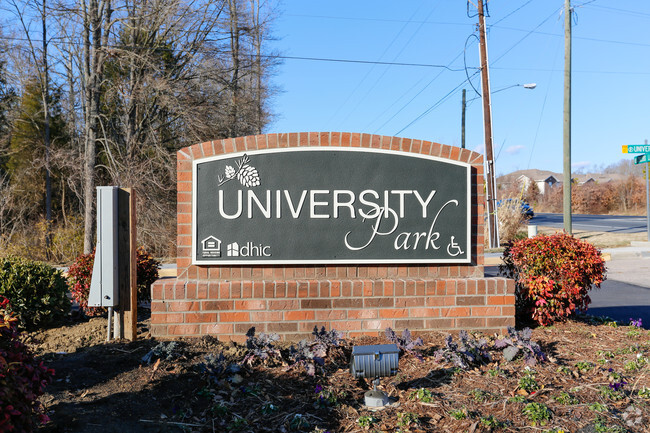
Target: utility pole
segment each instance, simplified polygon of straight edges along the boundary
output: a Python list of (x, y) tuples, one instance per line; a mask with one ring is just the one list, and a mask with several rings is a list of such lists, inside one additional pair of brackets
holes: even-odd
[[(646, 227), (648, 234), (648, 242), (650, 242), (650, 162), (647, 162), (645, 166), (645, 207), (646, 223)], [(649, 144), (647, 139), (643, 142), (646, 144)]]
[[(648, 162), (645, 167), (646, 175), (646, 208), (647, 230), (647, 241), (650, 242), (650, 162)], [(647, 146), (648, 140), (645, 138), (644, 142)]]
[(498, 225), (496, 202), (496, 192), (493, 149), (491, 109), (490, 100), (489, 75), (488, 67), (485, 22), (483, 0), (478, 0), (479, 35), (480, 43), (480, 52), (482, 87), (483, 112), (484, 122), (486, 169), (486, 197), (487, 221), (489, 233), (489, 248), (499, 248)]
[(568, 234), (572, 234), (572, 219), (571, 196), (572, 183), (571, 174), (571, 11), (570, 0), (565, 0), (565, 59), (564, 82), (564, 110), (563, 133), (563, 162), (564, 185), (563, 188), (563, 209), (564, 229)]
[(461, 148), (465, 148), (465, 130), (466, 108), (466, 89), (462, 89), (462, 111), (461, 132)]

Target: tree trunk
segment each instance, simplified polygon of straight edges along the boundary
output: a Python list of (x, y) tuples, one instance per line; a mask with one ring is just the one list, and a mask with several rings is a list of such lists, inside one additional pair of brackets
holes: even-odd
[(43, 136), (45, 151), (46, 190), (46, 201), (45, 205), (46, 211), (46, 230), (45, 234), (46, 252), (46, 258), (50, 258), (52, 220), (52, 183), (51, 178), (50, 147), (51, 143), (50, 124), (49, 93), (49, 70), (47, 44), (46, 2), (46, 0), (43, 0), (41, 13), (42, 33), (42, 96), (44, 116), (44, 125)]
[(109, 32), (110, 28), (111, 4), (110, 0), (105, 1), (91, 0), (87, 4), (82, 0), (84, 12), (84, 61), (86, 88), (85, 95), (86, 103), (84, 135), (84, 171), (83, 175), (84, 183), (84, 253), (91, 253), (94, 243), (94, 212), (95, 168), (100, 127), (100, 115), (101, 85), (103, 77), (103, 64), (105, 56), (103, 48), (107, 46)]
[(232, 66), (233, 70), (230, 84), (231, 88), (231, 98), (230, 127), (229, 129), (231, 137), (236, 137), (238, 134), (238, 129), (237, 125), (238, 121), (238, 105), (239, 82), (240, 54), (239, 34), (238, 9), (237, 0), (229, 0), (229, 21), (231, 46)]

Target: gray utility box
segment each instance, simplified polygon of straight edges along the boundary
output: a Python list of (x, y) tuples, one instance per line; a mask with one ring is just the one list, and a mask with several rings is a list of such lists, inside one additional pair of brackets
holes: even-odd
[(396, 344), (385, 344), (379, 345), (357, 346), (353, 347), (352, 355), (350, 365), (350, 373), (357, 378), (376, 378), (395, 375), (398, 370), (399, 350)]
[(97, 241), (91, 283), (88, 300), (88, 306), (107, 307), (116, 307), (119, 303), (118, 247), (118, 187), (106, 186), (97, 188)]

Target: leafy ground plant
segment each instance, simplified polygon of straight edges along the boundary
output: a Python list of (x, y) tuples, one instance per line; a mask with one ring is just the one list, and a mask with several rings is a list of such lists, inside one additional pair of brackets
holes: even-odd
[(362, 416), (357, 419), (357, 423), (360, 427), (367, 428), (372, 427), (378, 420), (372, 416), (370, 415), (366, 415)]
[(412, 412), (399, 412), (397, 416), (398, 422), (397, 420), (397, 425), (401, 427), (409, 427), (415, 424), (419, 424), (420, 420), (418, 415)]
[(539, 360), (541, 362), (547, 359), (539, 344), (531, 340), (532, 332), (531, 328), (525, 328), (520, 331), (513, 327), (507, 327), (508, 336), (496, 340), (493, 346), (497, 349), (502, 349), (504, 358), (508, 361), (512, 361), (518, 358), (523, 358), (526, 364), (530, 366), (535, 366)]
[(489, 429), (495, 429), (499, 428), (504, 427), (504, 423), (500, 421), (492, 415), (488, 415), (490, 416), (481, 417), (480, 420), (481, 425)]
[(519, 379), (518, 386), (522, 389), (530, 393), (534, 392), (540, 389), (540, 386), (535, 378), (535, 374), (534, 370), (526, 369), (523, 376)]
[(167, 342), (161, 342), (153, 348), (145, 355), (143, 356), (141, 360), (143, 363), (150, 364), (156, 360), (162, 360), (171, 361), (176, 359), (182, 356), (184, 351), (182, 343), (174, 341)]
[(451, 417), (457, 420), (467, 419), (469, 415), (466, 407), (463, 407), (463, 408), (449, 411), (449, 414)]
[(437, 362), (451, 362), (458, 368), (467, 369), (471, 367), (485, 364), (491, 361), (491, 357), (488, 351), (488, 347), (487, 340), (483, 338), (477, 339), (470, 336), (464, 329), (459, 332), (459, 339), (458, 343), (454, 342), (452, 336), (448, 335), (445, 339), (445, 347), (438, 350), (434, 353), (434, 357)]
[(281, 352), (274, 344), (280, 337), (276, 334), (270, 334), (260, 333), (257, 337), (256, 334), (255, 327), (251, 327), (246, 334), (247, 339), (246, 344), (248, 351), (242, 362), (251, 365), (256, 363), (265, 364), (272, 360), (279, 360), (281, 357)]
[(316, 374), (316, 369), (323, 366), (327, 357), (331, 350), (339, 346), (342, 340), (341, 333), (335, 330), (327, 331), (322, 327), (319, 331), (318, 327), (314, 327), (312, 334), (315, 337), (313, 341), (302, 340), (295, 346), (290, 346), (289, 357), (290, 362), (289, 369), (299, 367), (304, 368), (308, 375), (313, 376)]
[(212, 383), (216, 383), (223, 379), (225, 379), (233, 383), (237, 383), (242, 380), (239, 374), (241, 372), (241, 368), (237, 363), (232, 363), (224, 356), (222, 352), (217, 353), (211, 353), (206, 356), (205, 361), (197, 366), (198, 370), (202, 373), (206, 374), (209, 379)]
[(423, 346), (423, 342), (420, 337), (413, 339), (411, 333), (407, 328), (402, 333), (401, 337), (396, 334), (391, 328), (387, 328), (385, 332), (387, 339), (392, 343), (396, 344), (400, 351), (407, 353), (414, 356), (423, 362), (423, 358), (419, 350), (415, 348), (419, 346)]
[(288, 369), (302, 367), (309, 376), (314, 376), (316, 373), (317, 366), (323, 367), (325, 361), (326, 351), (319, 347), (311, 344), (306, 340), (302, 340), (295, 346), (291, 345), (289, 354), (290, 364)]
[(551, 413), (548, 407), (544, 404), (535, 402), (527, 403), (522, 412), (528, 419), (532, 426), (540, 425), (542, 426), (547, 424), (551, 417)]
[(419, 388), (419, 389), (412, 391), (408, 398), (415, 400), (422, 401), (420, 402), (431, 403), (435, 401), (435, 397), (431, 390), (424, 388)]

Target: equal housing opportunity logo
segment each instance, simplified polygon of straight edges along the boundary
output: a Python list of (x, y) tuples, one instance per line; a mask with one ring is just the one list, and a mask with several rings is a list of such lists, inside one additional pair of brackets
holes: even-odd
[[(262, 151), (197, 160), (194, 164), (193, 261), (200, 264), (275, 263), (429, 263), (469, 262), (471, 210), (469, 164), (401, 152), (335, 148), (294, 148)], [(219, 254), (211, 247), (216, 242), (210, 238), (225, 242), (226, 248), (219, 246)]]

